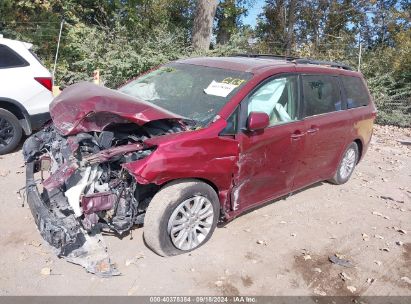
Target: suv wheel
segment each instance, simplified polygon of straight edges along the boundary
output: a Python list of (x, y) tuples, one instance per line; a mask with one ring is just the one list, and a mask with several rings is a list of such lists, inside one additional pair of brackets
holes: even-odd
[(209, 240), (214, 231), (218, 221), (219, 215), (219, 202), (217, 194), (212, 187), (205, 183), (197, 180), (186, 180), (173, 182), (167, 185), (158, 192), (153, 198), (148, 206), (144, 220), (144, 239), (146, 243), (153, 251), (162, 256), (170, 256), (185, 253), (193, 250), (201, 246)]
[(353, 172), (356, 165), (358, 161), (359, 155), (358, 147), (356, 143), (352, 142), (345, 151), (336, 172), (332, 180), (330, 180), (332, 183), (340, 185), (346, 183), (349, 179)]
[(16, 148), (19, 143), (22, 136), (22, 129), (17, 118), (10, 112), (4, 109), (0, 109), (0, 155), (8, 153), (12, 151)]

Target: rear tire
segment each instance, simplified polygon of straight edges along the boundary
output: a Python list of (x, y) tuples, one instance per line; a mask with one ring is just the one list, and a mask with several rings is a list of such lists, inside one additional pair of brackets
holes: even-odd
[(152, 199), (147, 209), (144, 220), (144, 239), (147, 245), (156, 253), (162, 256), (171, 256), (189, 252), (203, 245), (209, 240), (215, 229), (219, 218), (219, 202), (217, 194), (212, 187), (205, 183), (194, 179), (188, 180), (172, 182), (161, 189)]
[(18, 145), (21, 139), (22, 135), (22, 129), (18, 120), (12, 113), (4, 109), (0, 109), (0, 155), (8, 153), (14, 150)]
[(339, 185), (343, 184), (347, 182), (351, 176), (354, 170), (359, 158), (359, 152), (358, 145), (353, 141), (347, 148), (344, 153), (334, 176), (330, 181), (335, 184)]

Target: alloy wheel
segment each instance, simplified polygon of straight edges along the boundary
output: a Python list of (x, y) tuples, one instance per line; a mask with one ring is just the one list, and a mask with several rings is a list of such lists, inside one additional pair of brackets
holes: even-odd
[(14, 136), (14, 128), (12, 124), (7, 120), (5, 118), (1, 118), (0, 116), (0, 147), (4, 147), (10, 144)]
[(174, 246), (181, 250), (187, 251), (199, 246), (206, 238), (209, 233), (210, 233), (214, 218), (214, 212), (212, 204), (205, 196), (195, 196), (182, 202), (174, 211), (170, 217), (168, 224), (168, 233)]

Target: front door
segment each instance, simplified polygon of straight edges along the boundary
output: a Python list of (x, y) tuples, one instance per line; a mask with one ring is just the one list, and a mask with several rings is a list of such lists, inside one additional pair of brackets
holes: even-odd
[(269, 115), (270, 123), (268, 127), (263, 130), (253, 132), (245, 130), (241, 131), (238, 135), (240, 150), (238, 165), (238, 172), (234, 179), (234, 187), (232, 193), (232, 210), (240, 211), (283, 195), (289, 192), (291, 188), (294, 174), (298, 165), (296, 161), (303, 149), (304, 143), (304, 122), (299, 119), (299, 110), (298, 75), (283, 75), (274, 77), (262, 83), (242, 104), (242, 110), (246, 106), (247, 115), (252, 112), (263, 112)]

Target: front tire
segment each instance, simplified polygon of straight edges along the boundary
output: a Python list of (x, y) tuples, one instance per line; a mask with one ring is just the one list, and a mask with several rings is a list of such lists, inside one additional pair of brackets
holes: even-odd
[(18, 145), (21, 139), (22, 135), (22, 129), (17, 118), (10, 112), (4, 109), (0, 109), (0, 155), (6, 154), (14, 150)]
[(335, 184), (339, 185), (343, 184), (347, 182), (351, 176), (358, 161), (359, 157), (359, 152), (358, 145), (353, 141), (347, 148), (344, 153), (341, 160), (334, 177), (329, 181)]
[(156, 253), (162, 256), (173, 256), (191, 251), (203, 245), (209, 240), (215, 229), (219, 218), (219, 202), (217, 194), (212, 187), (205, 183), (197, 180), (188, 180), (172, 182), (161, 189), (153, 198), (148, 206), (144, 220), (144, 239), (147, 245)]

